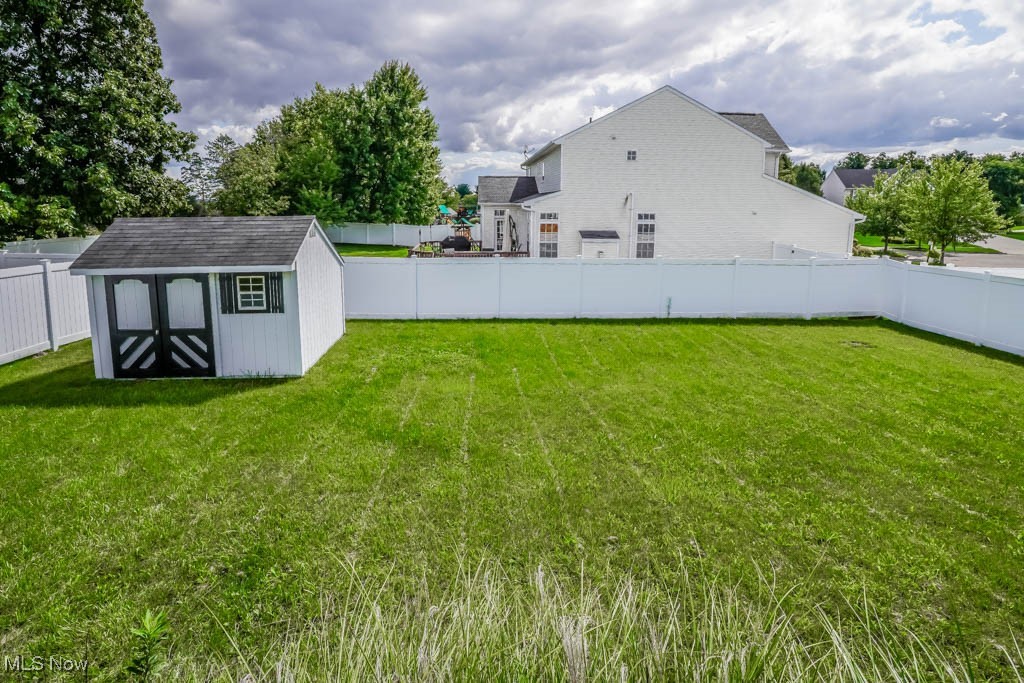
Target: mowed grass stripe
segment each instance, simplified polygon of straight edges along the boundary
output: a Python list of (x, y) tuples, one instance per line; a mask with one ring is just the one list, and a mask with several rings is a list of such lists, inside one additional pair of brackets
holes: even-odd
[[(210, 616), (216, 616), (245, 651), (270, 651), (287, 625), (318, 617), (322, 597), (343, 591), (348, 557), (365, 577), (390, 577), (384, 600), (400, 604), (424, 588), (445, 586), (466, 559), (493, 557), (509, 568), (536, 568), (612, 582), (622, 575), (666, 576), (691, 562), (754, 593), (762, 570), (774, 575), (802, 608), (849, 614), (847, 602), (866, 593), (885, 618), (954, 647), (980, 648), (1024, 621), (1020, 564), (1024, 559), (1024, 419), (1013, 400), (1024, 388), (1024, 367), (1020, 360), (877, 321), (539, 321), (535, 322), (351, 322), (348, 334), (301, 380), (95, 382), (88, 343), (0, 368), (0, 475), (13, 484), (0, 493), (0, 630), (17, 651), (92, 651), (113, 667), (127, 655), (130, 630), (146, 607), (169, 611), (176, 648), (201, 655), (231, 656), (232, 646)], [(995, 677), (1000, 667), (991, 658), (980, 665)]]

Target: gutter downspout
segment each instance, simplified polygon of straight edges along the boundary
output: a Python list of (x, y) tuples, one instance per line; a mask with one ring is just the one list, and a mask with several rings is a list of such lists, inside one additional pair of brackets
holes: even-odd
[(627, 245), (628, 252), (625, 258), (633, 258), (635, 253), (635, 227), (636, 223), (635, 202), (635, 194), (631, 190), (628, 195), (629, 207), (630, 214), (628, 219), (627, 232), (628, 236)]

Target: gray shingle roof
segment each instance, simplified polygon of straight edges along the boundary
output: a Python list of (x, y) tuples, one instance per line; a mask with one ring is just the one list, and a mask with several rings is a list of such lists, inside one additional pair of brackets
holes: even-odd
[(538, 190), (535, 177), (526, 176), (480, 176), (478, 183), (478, 203), (517, 203), (523, 199), (538, 194)]
[(213, 272), (219, 267), (270, 266), (291, 266), (311, 224), (314, 216), (276, 216), (278, 217), (117, 218), (72, 265), (73, 270), (195, 268)]
[(774, 147), (789, 151), (788, 146), (763, 113), (719, 112), (719, 115), (747, 130), (769, 143)]
[(875, 176), (880, 172), (889, 175), (896, 173), (897, 169), (861, 169), (835, 168), (834, 171), (846, 188), (865, 187), (873, 185)]
[(620, 239), (616, 230), (580, 230), (579, 233), (582, 239)]

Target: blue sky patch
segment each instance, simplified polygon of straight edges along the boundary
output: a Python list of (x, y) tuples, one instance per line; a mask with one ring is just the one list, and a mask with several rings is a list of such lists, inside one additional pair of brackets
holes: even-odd
[(952, 20), (962, 27), (963, 31), (950, 34), (946, 39), (946, 43), (952, 43), (960, 39), (962, 33), (966, 33), (970, 44), (981, 45), (991, 42), (1006, 32), (1006, 27), (981, 26), (986, 17), (981, 11), (972, 9), (945, 13), (933, 11), (931, 3), (927, 3), (910, 16), (911, 21), (924, 25), (944, 20)]

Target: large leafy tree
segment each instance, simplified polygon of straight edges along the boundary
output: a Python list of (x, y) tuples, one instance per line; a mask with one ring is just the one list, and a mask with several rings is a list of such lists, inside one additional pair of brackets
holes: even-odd
[(1024, 156), (1012, 156), (1008, 158), (994, 154), (985, 157), (982, 162), (984, 174), (999, 206), (999, 214), (1017, 224), (1024, 219)]
[(956, 241), (972, 242), (985, 237), (1005, 226), (1005, 222), (997, 213), (997, 205), (982, 172), (982, 165), (974, 161), (967, 161), (951, 156), (933, 159), (928, 169), (914, 174), (906, 184), (905, 195), (909, 229), (921, 239), (927, 241), (940, 250), (939, 263), (944, 263), (945, 249)]
[(229, 152), (216, 171), (215, 178), (218, 187), (214, 194), (213, 205), (215, 210), (225, 215), (277, 215), (286, 212), (289, 207), (289, 198), (281, 193), (278, 174), (279, 158), (279, 122), (272, 121), (261, 124), (257, 129), (253, 141)]
[(881, 173), (875, 175), (873, 186), (856, 192), (845, 200), (847, 207), (865, 215), (865, 219), (857, 229), (864, 234), (883, 237), (883, 253), (887, 253), (890, 241), (905, 234), (909, 223), (907, 204), (906, 188), (913, 171), (908, 167), (904, 167), (892, 175)]
[(114, 216), (129, 214), (156, 215), (180, 212), (186, 208), (186, 192), (181, 183), (163, 174), (167, 161), (186, 158), (195, 142), (193, 134), (179, 130), (166, 116), (181, 109), (168, 80), (161, 75), (162, 59), (153, 25), (140, 0), (0, 0), (0, 221), (0, 238), (43, 237), (77, 234), (107, 225)]
[(861, 152), (850, 152), (841, 160), (835, 166), (839, 168), (860, 169), (866, 169), (872, 158)]
[(220, 175), (220, 169), (238, 148), (237, 143), (228, 135), (222, 134), (207, 143), (203, 154), (195, 153), (189, 157), (189, 162), (182, 170), (181, 179), (187, 187), (197, 215), (203, 216), (210, 215), (216, 193), (223, 185)]

